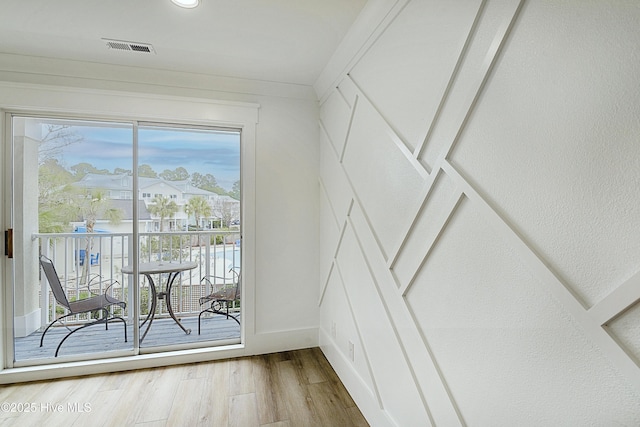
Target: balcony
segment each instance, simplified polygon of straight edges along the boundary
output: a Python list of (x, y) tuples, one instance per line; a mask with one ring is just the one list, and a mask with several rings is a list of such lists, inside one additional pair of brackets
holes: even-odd
[[(196, 262), (196, 269), (179, 273), (173, 284), (170, 297), (174, 313), (183, 325), (194, 332), (188, 335), (171, 319), (164, 299), (159, 299), (151, 328), (140, 347), (149, 348), (169, 346), (200, 346), (207, 342), (240, 342), (240, 328), (237, 322), (224, 316), (203, 317), (201, 334), (198, 334), (198, 316), (203, 307), (198, 300), (209, 293), (208, 285), (200, 283), (203, 276), (215, 276), (218, 282), (232, 283), (236, 274), (240, 272), (240, 234), (236, 231), (185, 231), (172, 232), (140, 233), (138, 249), (140, 263), (155, 261), (170, 262)], [(132, 235), (128, 233), (54, 233), (33, 235), (33, 239), (38, 241), (41, 253), (53, 261), (66, 294), (70, 300), (86, 297), (89, 293), (88, 284), (92, 293), (100, 294), (108, 284), (114, 283), (111, 290), (113, 296), (127, 303), (126, 309), (114, 308), (127, 322), (129, 342), (124, 343), (122, 325), (110, 324), (108, 331), (97, 325), (80, 331), (64, 342), (59, 356), (77, 354), (132, 349), (133, 326), (139, 325), (149, 313), (151, 293), (150, 284), (144, 275), (139, 276), (139, 319), (135, 319), (132, 296), (134, 291), (133, 275), (122, 273), (122, 268), (132, 263), (134, 253)], [(67, 332), (67, 328), (58, 322), (46, 333), (43, 347), (39, 347), (42, 331), (55, 317), (66, 314), (65, 309), (57, 304), (44, 274), (40, 274), (39, 292), (40, 310), (40, 328), (26, 337), (15, 337), (15, 361), (22, 361), (52, 357), (59, 341)], [(80, 325), (90, 320), (87, 314), (65, 318), (66, 325)], [(234, 316), (240, 316), (240, 302), (236, 300), (230, 310)], [(164, 288), (167, 275), (159, 275), (153, 280)]]

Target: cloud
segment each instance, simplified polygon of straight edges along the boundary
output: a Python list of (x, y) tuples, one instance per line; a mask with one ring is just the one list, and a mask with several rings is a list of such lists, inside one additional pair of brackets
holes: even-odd
[[(197, 130), (141, 127), (138, 140), (138, 164), (149, 164), (158, 174), (167, 169), (173, 170), (178, 167), (183, 167), (190, 173), (213, 174), (221, 186), (230, 190), (234, 182), (240, 179), (240, 133)], [(133, 128), (94, 126), (78, 126), (73, 129), (84, 138), (82, 142), (63, 147), (61, 160), (68, 167), (81, 163), (90, 163), (97, 168), (112, 171), (116, 168), (133, 169)]]

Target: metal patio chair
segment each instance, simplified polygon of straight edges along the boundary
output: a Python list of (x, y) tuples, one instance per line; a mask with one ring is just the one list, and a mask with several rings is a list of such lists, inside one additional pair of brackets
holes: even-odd
[[(43, 254), (40, 258), (40, 263), (55, 298), (58, 304), (66, 309), (68, 313), (50, 323), (44, 331), (41, 337), (40, 344), (41, 348), (43, 345), (44, 336), (55, 323), (59, 322), (70, 331), (60, 342), (56, 348), (55, 357), (57, 357), (61, 346), (73, 333), (92, 325), (101, 324), (105, 324), (105, 330), (108, 330), (108, 323), (115, 320), (123, 322), (125, 342), (127, 342), (127, 328), (125, 319), (119, 316), (111, 315), (108, 308), (113, 305), (119, 306), (124, 310), (127, 304), (108, 295), (110, 288), (117, 282), (113, 281), (105, 290), (103, 294), (99, 295), (94, 295), (88, 298), (73, 301), (69, 301), (58, 276), (52, 261)], [(80, 314), (93, 312), (96, 311), (102, 311), (102, 316), (74, 329), (71, 329), (61, 321), (68, 317)], [(88, 291), (92, 293), (90, 287)]]
[(230, 306), (241, 297), (241, 279), (240, 274), (233, 269), (229, 270), (233, 275), (229, 284), (229, 277), (213, 276), (205, 276), (201, 279), (201, 283), (207, 284), (209, 290), (209, 294), (199, 299), (200, 305), (208, 304), (210, 305), (199, 313), (198, 320), (198, 335), (201, 331), (201, 318), (204, 313), (218, 314), (223, 315), (236, 321), (240, 325), (239, 315), (230, 315), (229, 310)]

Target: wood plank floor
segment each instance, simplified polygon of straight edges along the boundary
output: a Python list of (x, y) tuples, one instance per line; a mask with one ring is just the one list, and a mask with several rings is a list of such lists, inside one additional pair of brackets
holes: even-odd
[[(236, 426), (241, 427), (264, 426), (274, 427), (321, 426), (333, 427), (364, 426), (368, 424), (319, 348), (313, 348), (272, 354), (135, 371), (3, 386), (0, 390), (0, 402), (5, 402), (0, 413), (0, 426), (112, 426), (172, 427), (177, 426)], [(28, 407), (34, 412), (24, 412)]]

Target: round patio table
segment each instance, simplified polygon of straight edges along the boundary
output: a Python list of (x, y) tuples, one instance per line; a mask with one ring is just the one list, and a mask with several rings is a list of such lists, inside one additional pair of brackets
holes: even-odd
[[(151, 326), (156, 310), (157, 304), (157, 300), (165, 299), (168, 311), (171, 317), (186, 334), (190, 334), (192, 329), (186, 329), (175, 315), (172, 308), (170, 295), (173, 284), (176, 278), (181, 272), (197, 268), (197, 263), (193, 262), (178, 262), (156, 261), (157, 262), (140, 263), (138, 266), (138, 273), (146, 276), (149, 282), (152, 294), (150, 311), (145, 319), (140, 325), (141, 328), (148, 320), (149, 322), (140, 340), (141, 344), (147, 334)], [(160, 291), (159, 293), (152, 275), (159, 275), (159, 282), (162, 274), (168, 274), (165, 290), (163, 293), (160, 282)], [(134, 270), (132, 265), (128, 265), (122, 268), (122, 272), (126, 274), (133, 274)]]

